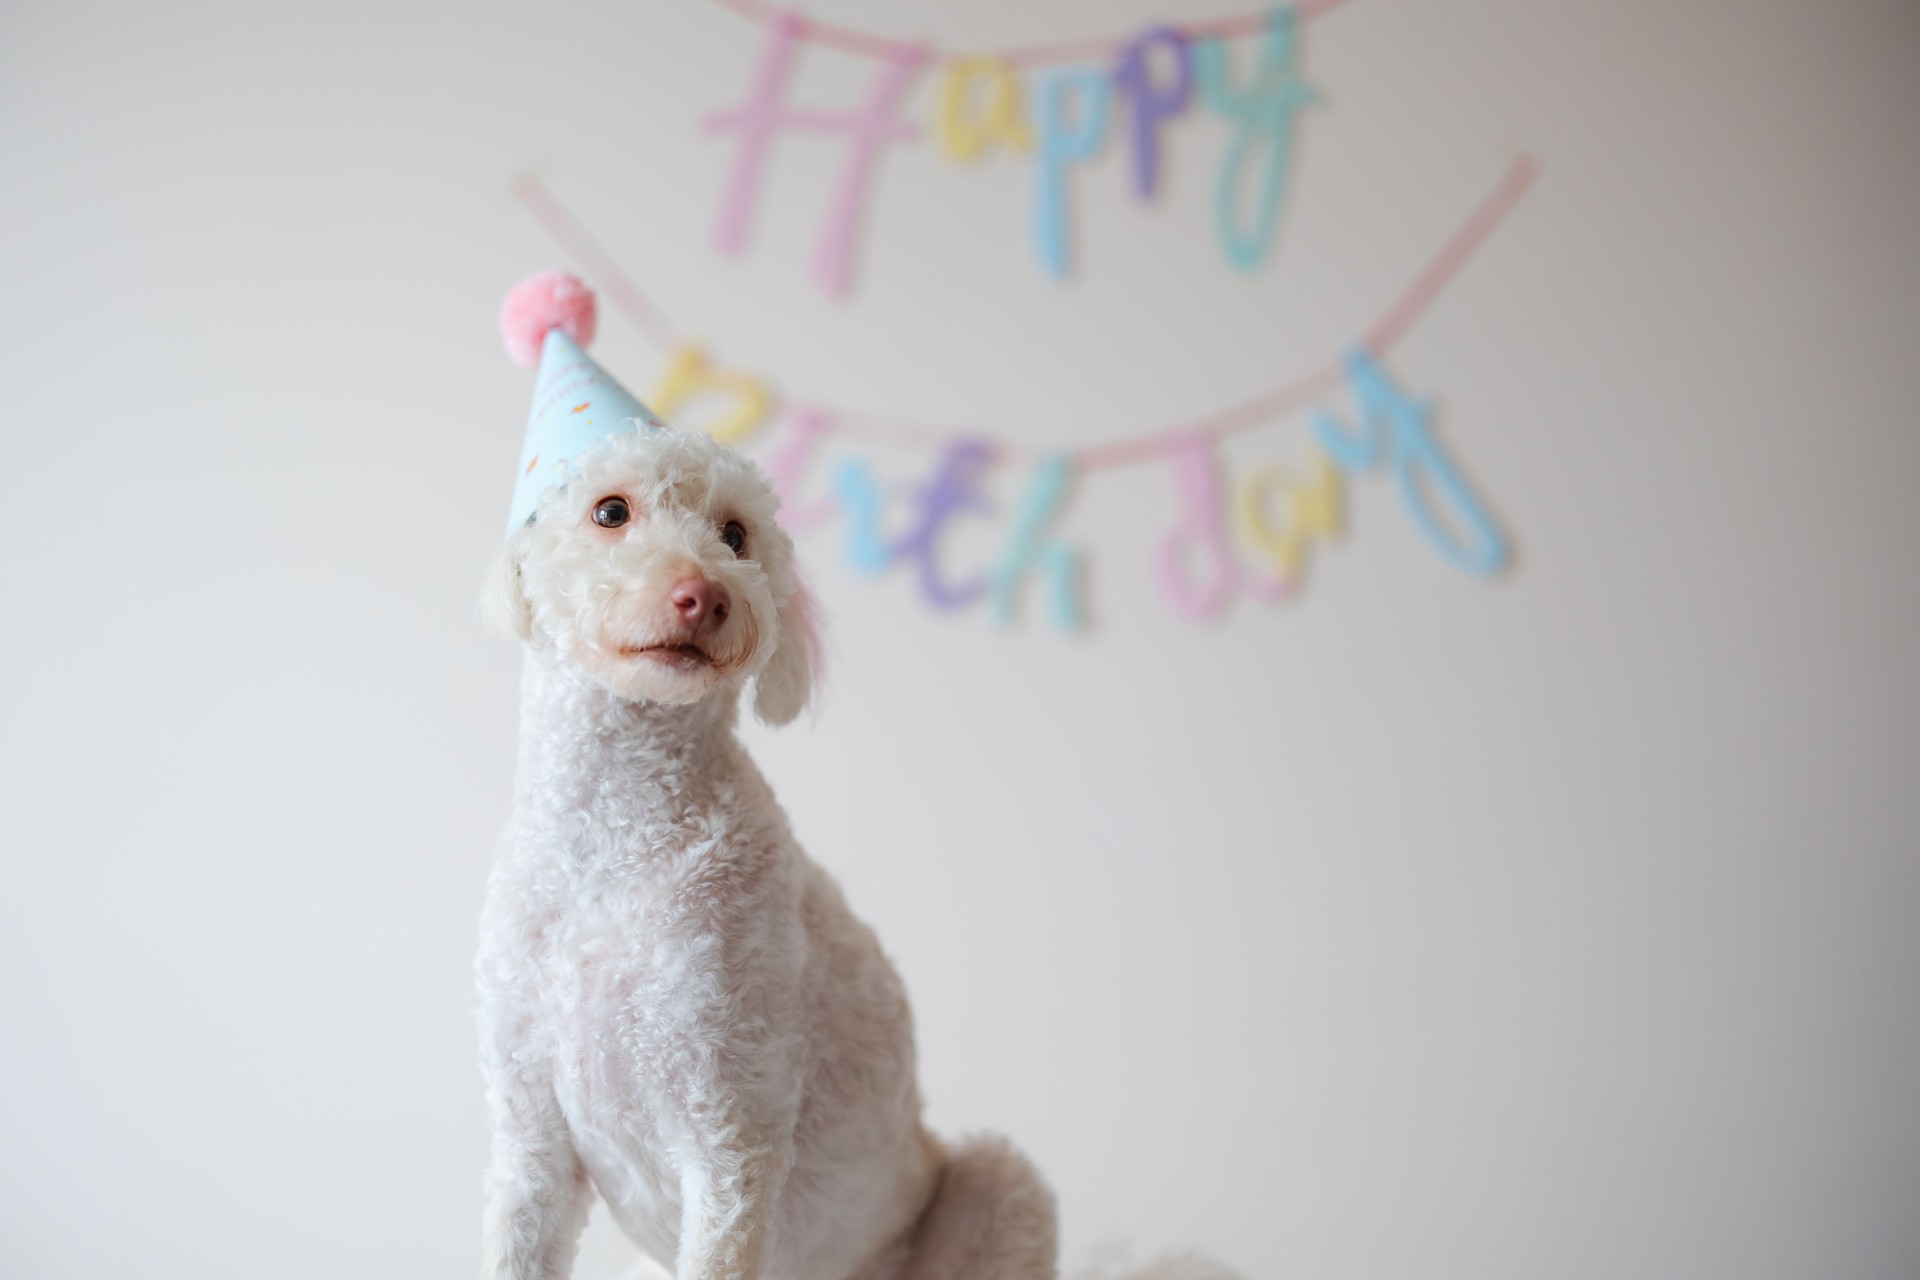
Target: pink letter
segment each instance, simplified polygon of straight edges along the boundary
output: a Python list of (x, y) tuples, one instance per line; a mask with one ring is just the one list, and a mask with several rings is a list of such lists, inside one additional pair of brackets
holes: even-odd
[(794, 406), (789, 415), (789, 427), (783, 438), (767, 457), (766, 469), (781, 500), (780, 522), (792, 532), (817, 525), (831, 518), (835, 505), (829, 500), (803, 501), (798, 495), (808, 467), (827, 429), (827, 419), (824, 412), (812, 406)]
[(736, 130), (741, 136), (715, 232), (716, 245), (729, 254), (742, 248), (772, 136), (781, 128), (844, 133), (852, 145), (816, 250), (816, 273), (825, 291), (839, 296), (848, 290), (853, 239), (857, 230), (859, 207), (866, 194), (874, 162), (881, 144), (915, 135), (914, 128), (896, 119), (903, 97), (928, 57), (921, 48), (896, 46), (864, 109), (841, 111), (785, 109), (782, 105), (793, 59), (793, 44), (804, 28), (804, 20), (790, 12), (780, 12), (770, 28), (770, 42), (743, 106), (708, 118), (706, 128), (712, 132)]
[[(1204, 620), (1220, 614), (1236, 592), (1239, 575), (1231, 553), (1222, 508), (1222, 482), (1219, 463), (1210, 440), (1190, 431), (1180, 436), (1169, 456), (1182, 510), (1179, 523), (1163, 538), (1157, 564), (1162, 585), (1172, 605), (1192, 620)], [(1192, 559), (1207, 561), (1207, 581), (1200, 584), (1191, 580)]]

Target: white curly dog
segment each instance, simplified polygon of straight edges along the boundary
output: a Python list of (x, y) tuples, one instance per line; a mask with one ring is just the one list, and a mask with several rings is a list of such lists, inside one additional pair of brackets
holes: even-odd
[(771, 724), (790, 722), (808, 702), (817, 640), (771, 489), (756, 467), (702, 435), (653, 430), (606, 439), (583, 456), (501, 551), (482, 603), (490, 623), (528, 643), (514, 811), (483, 916), (478, 1003), (493, 1142), (485, 1211), (485, 1275), (520, 1280), (567, 1276), (595, 1187), (627, 1236), (681, 1280), (1039, 1280), (1056, 1274), (1053, 1196), (1030, 1163), (997, 1138), (948, 1147), (922, 1127), (909, 1008), (896, 972), (828, 875), (803, 854), (770, 790), (734, 734), (739, 695), (751, 680), (756, 713)]

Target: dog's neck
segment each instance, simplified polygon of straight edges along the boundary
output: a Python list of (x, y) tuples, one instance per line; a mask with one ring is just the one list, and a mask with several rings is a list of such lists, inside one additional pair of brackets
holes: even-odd
[(699, 806), (716, 785), (736, 774), (746, 757), (734, 735), (738, 691), (724, 688), (692, 704), (676, 705), (621, 699), (577, 666), (549, 652), (529, 651), (523, 676), (516, 802), (522, 812), (570, 813), (591, 822), (640, 823), (650, 827), (672, 821), (689, 806)]

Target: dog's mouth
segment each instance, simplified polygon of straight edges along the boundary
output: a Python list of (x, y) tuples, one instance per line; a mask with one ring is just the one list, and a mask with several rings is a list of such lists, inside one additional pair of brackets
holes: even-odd
[(641, 645), (623, 645), (618, 650), (620, 657), (627, 659), (641, 658), (676, 670), (692, 670), (700, 667), (713, 665), (713, 658), (704, 650), (690, 641)]

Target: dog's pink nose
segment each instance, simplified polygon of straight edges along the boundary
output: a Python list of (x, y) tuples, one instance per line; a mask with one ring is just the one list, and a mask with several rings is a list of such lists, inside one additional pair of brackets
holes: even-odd
[(669, 596), (670, 603), (683, 622), (696, 633), (711, 630), (723, 624), (730, 610), (730, 598), (724, 587), (704, 578), (686, 578), (673, 586)]

